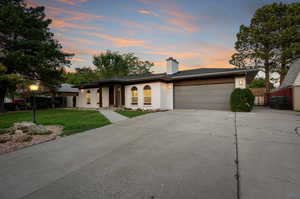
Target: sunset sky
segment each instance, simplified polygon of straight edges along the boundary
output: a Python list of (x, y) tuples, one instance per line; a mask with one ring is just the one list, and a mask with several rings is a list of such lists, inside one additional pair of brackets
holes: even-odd
[[(158, 70), (165, 65), (165, 61), (167, 57), (171, 56), (175, 58), (179, 61), (181, 70), (203, 67), (233, 67), (227, 63), (234, 50), (235, 35), (238, 31), (241, 24), (248, 24), (255, 10), (265, 4), (276, 2), (271, 0), (177, 0), (179, 1), (172, 0), (27, 0), (26, 2), (31, 6), (42, 5), (46, 7), (46, 13), (53, 21), (51, 28), (54, 33), (56, 38), (62, 43), (65, 51), (75, 53), (75, 56), (72, 61), (72, 68), (88, 66), (92, 66), (92, 56), (108, 49), (123, 53), (132, 52), (142, 59), (154, 62)], [(285, 0), (284, 2), (293, 2)]]

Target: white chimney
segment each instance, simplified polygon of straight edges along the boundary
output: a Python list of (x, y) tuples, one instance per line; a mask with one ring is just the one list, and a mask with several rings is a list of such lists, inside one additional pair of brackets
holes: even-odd
[(177, 60), (172, 57), (170, 57), (166, 60), (167, 62), (167, 74), (173, 74), (177, 72), (178, 72), (178, 64), (179, 64)]

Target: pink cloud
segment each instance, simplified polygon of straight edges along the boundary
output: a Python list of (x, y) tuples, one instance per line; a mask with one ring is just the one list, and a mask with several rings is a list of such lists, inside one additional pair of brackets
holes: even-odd
[(94, 45), (96, 42), (92, 40), (87, 39), (79, 37), (67, 36), (66, 36), (61, 33), (59, 33), (55, 35), (55, 39), (64, 41), (68, 41), (69, 45), (71, 43), (76, 43), (80, 45)]
[(58, 19), (53, 19), (51, 24), (50, 25), (51, 28), (55, 28), (59, 29), (70, 28), (82, 30), (95, 30), (99, 28), (95, 26), (86, 25), (82, 24), (73, 23)]
[(137, 40), (127, 39), (119, 37), (117, 37), (110, 35), (101, 33), (85, 32), (85, 34), (93, 36), (104, 39), (112, 41), (117, 47), (121, 47), (136, 46), (145, 46), (145, 41), (141, 40)]
[(68, 10), (56, 7), (50, 6), (46, 6), (46, 11), (50, 17), (51, 18), (55, 18), (59, 17), (65, 19), (63, 20), (77, 21), (81, 21), (92, 20), (101, 19), (105, 17), (103, 16), (97, 15), (83, 12), (75, 11)]
[(78, 4), (79, 3), (83, 3), (89, 1), (87, 0), (56, 0), (59, 2), (74, 6)]
[[(52, 6), (48, 5), (42, 5), (32, 0), (26, 0), (27, 5), (30, 6), (34, 7), (39, 6), (45, 6), (47, 15), (51, 20), (52, 18), (52, 24), (49, 26), (53, 28), (58, 28), (62, 29), (63, 28), (72, 28), (82, 30), (91, 30), (100, 29), (96, 26), (94, 26), (76, 23), (76, 21), (85, 21), (102, 19), (105, 17), (103, 16), (98, 15), (82, 12), (69, 10)], [(80, 1), (84, 2), (87, 0), (77, 0)]]
[(177, 7), (175, 4), (173, 9), (166, 8), (168, 9), (164, 9), (161, 11), (169, 16), (168, 18), (167, 16), (166, 22), (170, 24), (174, 25), (190, 33), (195, 32), (201, 29), (199, 25), (197, 23), (197, 18), (187, 13), (186, 13), (178, 8)]
[(31, 0), (27, 0), (24, 2), (28, 5), (26, 6), (32, 7), (36, 7), (41, 5)]
[[(148, 6), (155, 7), (159, 10), (161, 19), (167, 23), (167, 24), (172, 25), (185, 31), (185, 32), (192, 33), (201, 30), (201, 28), (197, 23), (197, 18), (189, 13), (185, 12), (181, 9), (179, 5), (175, 4), (173, 1), (165, 0), (164, 1), (160, 0), (154, 0), (150, 1), (144, 0), (136, 0)], [(145, 14), (151, 14), (150, 11), (142, 9), (143, 10), (139, 10), (140, 13)]]
[(166, 61), (154, 61), (153, 64), (154, 62), (154, 66), (158, 67), (162, 67), (166, 66)]
[(138, 29), (144, 31), (149, 31), (152, 29), (148, 27), (150, 26), (148, 26), (143, 24), (139, 24), (131, 21), (125, 21), (121, 24), (124, 25), (131, 28), (131, 29), (133, 28)]
[(170, 56), (172, 56), (176, 58), (183, 59), (191, 58), (195, 57), (200, 56), (200, 52), (180, 52), (164, 51), (149, 51), (144, 53), (148, 54), (159, 55), (163, 55), (167, 57)]
[[(70, 21), (81, 21), (94, 20), (103, 19), (104, 17), (104, 16), (88, 13), (78, 11), (74, 11), (61, 8), (48, 5), (43, 5), (36, 2), (32, 0), (26, 0), (27, 5), (32, 7), (41, 6), (45, 6), (46, 8), (46, 12), (48, 17), (52, 19), (57, 19), (57, 18)], [(83, 1), (85, 0), (80, 0)]]
[(70, 59), (72, 60), (71, 61), (81, 62), (85, 62), (88, 60), (76, 57), (74, 57)]
[[(200, 47), (193, 48), (192, 46), (189, 46), (189, 50), (185, 51), (183, 46), (180, 48), (183, 49), (179, 51), (163, 50), (156, 50), (154, 49), (153, 51), (143, 52), (146, 54), (158, 55), (162, 56), (167, 57), (171, 56), (179, 60), (180, 64), (180, 69), (183, 70), (199, 68), (207, 67), (208, 68), (214, 67), (218, 68), (222, 68), (235, 67), (231, 65), (230, 66), (229, 62), (231, 55), (235, 52), (234, 49), (226, 48), (222, 46), (210, 44), (200, 44), (199, 43)], [(196, 65), (192, 65), (190, 66), (183, 63), (188, 63), (191, 62), (198, 62), (202, 64)], [(157, 61), (159, 62), (155, 62), (155, 66), (162, 66), (166, 65), (161, 61)]]
[(139, 11), (138, 9), (138, 13), (146, 15), (150, 15), (157, 16), (159, 15), (151, 11), (143, 9), (140, 9)]
[[(185, 32), (181, 29), (178, 29), (178, 28), (166, 25), (162, 25), (151, 23), (146, 23), (148, 22), (141, 24), (130, 21), (125, 21), (121, 23), (123, 24), (122, 25), (129, 27), (130, 27), (130, 32), (133, 33), (140, 33), (139, 31), (155, 32), (158, 30), (165, 32), (177, 33), (181, 33)], [(153, 28), (154, 27), (156, 28)]]
[(207, 67), (225, 67), (234, 67), (233, 65), (229, 64), (229, 59), (230, 61), (231, 55), (236, 51), (232, 50), (226, 50), (224, 51), (217, 52), (215, 53), (211, 53), (211, 54), (204, 57), (203, 60), (203, 65), (205, 65)]
[(173, 19), (167, 19), (167, 22), (170, 24), (177, 26), (190, 33), (198, 31), (200, 29), (199, 26), (195, 25), (191, 23), (187, 20)]
[(67, 40), (61, 40), (62, 45), (63, 47), (63, 51), (67, 53), (75, 54), (75, 56), (81, 55), (82, 56), (87, 56), (85, 55), (91, 56), (97, 54), (102, 51), (92, 49), (92, 48), (85, 47), (84, 45), (80, 45), (77, 43), (73, 41)]

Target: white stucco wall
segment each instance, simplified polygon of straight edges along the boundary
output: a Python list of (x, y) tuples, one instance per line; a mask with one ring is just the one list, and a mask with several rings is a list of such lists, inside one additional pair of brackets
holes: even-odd
[(293, 85), (293, 109), (299, 111), (300, 109), (300, 73), (299, 73), (296, 78)]
[(235, 77), (235, 88), (246, 88), (246, 77)]
[[(77, 105), (77, 107), (82, 108), (93, 108), (91, 109), (99, 108), (99, 103), (98, 105), (99, 100), (97, 94), (97, 92), (98, 88), (90, 88), (92, 89), (81, 89), (78, 96), (77, 97), (76, 101)], [(109, 96), (108, 92), (109, 92), (107, 87), (103, 87), (105, 88), (102, 88), (102, 101), (103, 107), (108, 107), (109, 105), (108, 101)], [(87, 103), (86, 95), (88, 90), (90, 90), (91, 94), (91, 102), (92, 103), (88, 104)]]
[(172, 110), (173, 108), (173, 83), (160, 83), (161, 97), (161, 109), (167, 109)]
[(109, 88), (107, 87), (103, 87), (102, 90), (102, 107), (109, 107)]
[[(168, 89), (167, 84), (159, 82), (155, 82), (153, 83), (149, 83), (137, 84), (125, 86), (125, 106), (126, 108), (139, 109), (137, 108), (144, 109), (172, 109), (173, 105), (173, 87), (169, 88)], [(144, 105), (144, 99), (143, 90), (146, 85), (150, 85), (152, 93), (151, 99), (152, 97), (152, 104), (150, 105)], [(138, 104), (136, 105), (132, 105), (131, 102), (131, 88), (135, 86), (138, 90)], [(171, 104), (170, 101), (167, 100), (171, 100)], [(166, 91), (168, 92), (163, 92)]]
[(294, 86), (293, 89), (293, 109), (299, 111), (300, 111), (300, 85), (298, 86)]

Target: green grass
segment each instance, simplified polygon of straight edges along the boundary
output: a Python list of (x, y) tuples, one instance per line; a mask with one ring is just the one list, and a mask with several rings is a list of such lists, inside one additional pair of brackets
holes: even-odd
[[(64, 125), (64, 130), (63, 135), (69, 135), (80, 132), (110, 124), (110, 121), (98, 112), (93, 110), (72, 110), (56, 109), (51, 110), (37, 110), (37, 123), (45, 125)], [(23, 112), (12, 112), (8, 113), (0, 114), (0, 128), (8, 128), (12, 126), (14, 122), (28, 121), (32, 121), (32, 111), (25, 111)]]
[(139, 111), (133, 110), (135, 111), (125, 110), (118, 110), (120, 111), (115, 111), (122, 115), (130, 118), (136, 117), (142, 115), (149, 113), (151, 112), (147, 111)]

